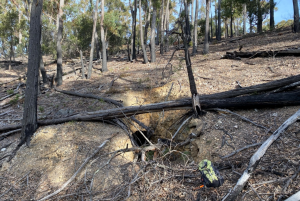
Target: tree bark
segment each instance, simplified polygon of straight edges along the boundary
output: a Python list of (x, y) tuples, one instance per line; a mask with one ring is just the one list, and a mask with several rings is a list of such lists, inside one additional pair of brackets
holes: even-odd
[[(97, 22), (97, 18), (98, 6), (99, 0), (96, 0), (96, 3), (93, 15), (93, 24), (92, 37), (91, 44), (90, 57), (89, 61), (88, 72), (87, 79), (90, 79), (92, 74), (93, 57), (94, 53), (95, 36)], [(92, 4), (92, 1), (91, 2)]]
[(218, 37), (217, 38), (219, 42), (221, 39), (221, 0), (218, 0)]
[(80, 57), (81, 61), (82, 73), (82, 79), (85, 79), (85, 72), (83, 59), (82, 52), (80, 49)]
[(144, 40), (143, 32), (142, 21), (142, 8), (141, 3), (142, 5), (141, 1), (143, 0), (139, 0), (139, 15), (140, 23), (139, 21), (140, 31), (140, 41), (142, 48), (144, 60), (145, 65), (147, 63), (148, 63), (147, 53), (145, 49)]
[(161, 19), (160, 24), (161, 22), (160, 27), (160, 33), (161, 31), (160, 36), (161, 37), (160, 44), (160, 54), (163, 55), (164, 49), (163, 51), (164, 47), (164, 26), (163, 28), (164, 22), (164, 2), (166, 1), (162, 0), (161, 11), (161, 16), (160, 21)]
[(183, 38), (185, 50), (185, 58), (187, 70), (189, 80), (190, 88), (191, 95), (197, 95), (197, 89), (192, 69), (192, 65), (191, 63), (189, 51), (188, 46), (190, 39), (191, 35), (190, 32), (190, 28), (188, 12), (188, 5), (187, 0), (183, 1), (185, 2), (185, 31)]
[(209, 10), (210, 0), (206, 0), (206, 17), (205, 30), (205, 34), (204, 49), (203, 53), (206, 54), (210, 53), (209, 52), (209, 40), (208, 42), (209, 38)]
[(232, 39), (233, 35), (233, 12), (232, 8), (233, 10), (232, 3), (233, 3), (232, 0), (231, 0), (230, 9), (230, 28), (231, 32), (230, 36)]
[(147, 19), (145, 24), (144, 39), (144, 44), (146, 47), (147, 43), (148, 35), (148, 30), (150, 22), (151, 14), (151, 0), (149, 0), (149, 2), (147, 14)]
[(46, 71), (44, 66), (42, 54), (42, 50), (40, 53), (40, 62), (39, 67), (42, 77), (43, 82), (44, 84), (48, 84), (48, 80)]
[(156, 53), (155, 40), (156, 20), (156, 16), (157, 10), (156, 5), (153, 1), (153, 12), (152, 16), (151, 29), (151, 42), (150, 40), (151, 46), (151, 61), (152, 63), (156, 62)]
[(194, 25), (194, 29), (193, 40), (194, 38), (193, 43), (193, 49), (192, 53), (195, 54), (197, 53), (197, 41), (198, 43), (197, 39), (198, 40), (197, 38), (198, 34), (197, 36), (198, 20), (198, 1), (200, 0), (194, 0), (196, 1), (195, 8), (195, 12)]
[(165, 25), (166, 33), (166, 45), (165, 43), (166, 48), (166, 52), (169, 52), (169, 37), (168, 33), (169, 29), (169, 23), (170, 11), (169, 6), (170, 0), (167, 0), (166, 12), (166, 16), (165, 18), (166, 24), (165, 22), (166, 26)]
[(99, 41), (97, 30), (95, 32), (95, 38), (96, 50), (96, 54), (97, 60), (100, 60), (101, 58), (100, 44)]
[(270, 0), (270, 30), (274, 30), (275, 26), (274, 19), (274, 8), (275, 4), (274, 6), (274, 0)]
[(257, 31), (258, 33), (262, 33), (262, 23), (263, 21), (262, 14), (261, 1), (259, 0), (257, 0), (258, 13), (257, 20)]
[(104, 22), (103, 24), (104, 18), (104, 5), (105, 1), (103, 0), (101, 0), (101, 24), (100, 22), (101, 34), (102, 50), (102, 71), (105, 72), (108, 70), (107, 67), (107, 60), (106, 43), (104, 29)]
[(247, 13), (247, 7), (245, 2), (243, 5), (243, 35), (246, 35), (247, 32), (246, 27)]
[(298, 2), (297, 0), (293, 0), (294, 16), (294, 32), (297, 33), (298, 33), (300, 29), (299, 26), (299, 11)]
[(24, 107), (22, 125), (21, 140), (18, 146), (19, 147), (25, 143), (29, 146), (31, 137), (34, 133), (38, 127), (37, 120), (37, 103), (38, 87), (39, 67), (40, 63), (41, 47), (40, 41), (41, 39), (41, 15), (43, 3), (43, 0), (33, 0), (33, 5), (31, 9), (30, 25), (29, 38), (29, 46), (28, 65), (26, 85)]
[(62, 20), (63, 12), (64, 0), (60, 0), (60, 3), (58, 15), (58, 22), (57, 41), (57, 74), (56, 78), (57, 86), (63, 85), (62, 84), (62, 78), (63, 74), (62, 63), (62, 49), (61, 45), (63, 30), (63, 18)]

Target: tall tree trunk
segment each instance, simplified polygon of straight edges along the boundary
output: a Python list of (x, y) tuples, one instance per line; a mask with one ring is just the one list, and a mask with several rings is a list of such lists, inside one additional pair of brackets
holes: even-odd
[[(97, 19), (98, 6), (99, 0), (96, 0), (96, 3), (93, 15), (93, 24), (92, 37), (91, 46), (89, 62), (88, 71), (87, 79), (90, 79), (92, 74), (92, 69), (94, 53), (95, 36), (96, 31)], [(92, 1), (91, 2), (92, 4)]]
[(103, 25), (104, 17), (104, 2), (105, 4), (104, 0), (101, 0), (101, 24), (100, 22), (101, 34), (102, 50), (102, 71), (105, 72), (108, 70), (107, 67), (107, 60), (106, 43), (104, 29), (104, 23)]
[(230, 27), (231, 33), (230, 37), (233, 37), (233, 11), (232, 8), (233, 10), (232, 3), (233, 3), (232, 0), (231, 0), (230, 11)]
[(130, 10), (131, 10), (132, 22), (132, 29), (131, 46), (131, 61), (135, 60), (136, 58), (136, 50), (135, 46), (136, 34), (136, 13), (137, 9), (136, 4), (136, 0), (134, 0), (134, 7), (132, 7), (131, 2), (131, 0), (129, 0)]
[(151, 61), (152, 63), (156, 62), (156, 57), (155, 36), (156, 36), (155, 32), (156, 28), (156, 16), (157, 10), (156, 5), (154, 0), (153, 5), (153, 9), (151, 25), (151, 41), (150, 39), (151, 47)]
[[(161, 32), (160, 27), (161, 29), (160, 23), (160, 19), (158, 22), (158, 19), (156, 23), (157, 31), (157, 32), (155, 40), (156, 45), (159, 45), (160, 43), (160, 38)], [(161, 17), (162, 9), (158, 9), (160, 10), (159, 15), (159, 17)]]
[[(184, 0), (185, 8), (185, 15), (186, 13), (185, 20), (185, 33), (183, 37), (185, 49), (185, 58), (187, 70), (189, 80), (190, 88), (190, 89), (192, 96), (197, 94), (197, 90), (196, 85), (193, 74), (191, 63), (190, 56), (188, 48), (188, 44), (190, 40), (190, 31), (189, 18), (188, 13), (189, 15), (188, 8), (187, 0)], [(206, 0), (208, 1), (210, 0)]]
[(160, 54), (163, 55), (164, 49), (163, 51), (164, 47), (164, 26), (163, 28), (164, 22), (164, 0), (162, 0), (161, 11), (161, 23), (160, 28), (161, 34), (160, 32), (161, 36), (160, 34), (161, 39), (160, 44)]
[(140, 41), (142, 48), (144, 59), (144, 63), (148, 63), (147, 53), (145, 49), (144, 40), (143, 32), (142, 23), (142, 8), (141, 3), (142, 5), (141, 1), (143, 0), (139, 0), (139, 17), (140, 23), (139, 21), (140, 29)]
[(262, 21), (263, 23), (262, 14), (261, 1), (259, 0), (257, 0), (258, 14), (257, 19), (258, 17), (257, 21), (258, 19), (257, 24), (257, 31), (258, 33), (262, 33)]
[(274, 17), (274, 8), (275, 4), (274, 6), (274, 0), (270, 0), (270, 30), (273, 30), (275, 28)]
[(145, 47), (147, 45), (148, 33), (148, 29), (150, 24), (151, 10), (151, 0), (149, 0), (149, 2), (147, 14), (147, 19), (145, 25), (144, 39), (144, 43)]
[[(22, 31), (23, 30), (19, 29), (19, 42), (18, 40), (20, 46), (22, 43)], [(18, 15), (19, 19), (18, 18), (19, 21), (19, 25), (21, 22), (22, 13), (21, 9), (21, 5), (19, 5), (19, 17)]]
[(218, 0), (218, 41), (222, 40), (221, 39), (221, 0)]
[[(212, 14), (211, 12), (211, 16), (210, 29), (211, 34), (210, 41), (214, 40), (213, 39), (213, 24), (212, 26), (213, 23)], [(211, 7), (210, 6), (210, 8), (211, 8)]]
[(97, 31), (95, 31), (95, 38), (96, 50), (96, 54), (97, 60), (100, 60), (101, 58), (100, 45)]
[(43, 84), (48, 84), (47, 74), (44, 66), (42, 54), (42, 51), (40, 51), (40, 60), (39, 69), (41, 73), (43, 82)]
[(198, 37), (197, 31), (198, 25), (197, 27), (198, 21), (198, 4), (199, 0), (195, 0), (196, 2), (195, 7), (195, 11), (194, 26), (194, 32), (193, 37), (194, 35), (193, 40), (194, 38), (193, 45), (193, 52), (191, 53), (196, 54), (197, 52), (197, 35)]
[(247, 7), (245, 2), (243, 5), (243, 35), (246, 35), (247, 32), (246, 27), (247, 13)]
[(209, 52), (209, 15), (210, 9), (209, 11), (210, 5), (210, 0), (206, 0), (206, 13), (205, 34), (204, 49), (204, 54), (208, 54)]
[(28, 65), (26, 85), (24, 107), (22, 125), (21, 140), (17, 147), (19, 147), (25, 143), (29, 146), (31, 137), (34, 133), (38, 127), (37, 122), (37, 104), (38, 86), (39, 68), (41, 48), (40, 42), (41, 36), (41, 15), (43, 3), (43, 0), (33, 0), (33, 5), (31, 11), (31, 15), (29, 37), (29, 44)]
[(225, 27), (224, 26), (225, 30), (225, 38), (228, 38), (229, 34), (228, 27), (228, 20), (226, 17), (224, 25)]
[(217, 19), (218, 21), (217, 16), (217, 0), (215, 0), (215, 17), (214, 15), (215, 21), (215, 32), (216, 40), (218, 37), (218, 28)]
[(58, 25), (59, 23), (57, 34), (57, 74), (56, 78), (57, 86), (63, 85), (62, 84), (62, 77), (63, 73), (62, 66), (62, 49), (61, 45), (63, 30), (63, 20), (62, 18), (63, 14), (64, 0), (60, 0), (60, 4), (58, 16)]
[[(195, 23), (194, 22), (194, 0), (190, 0), (192, 1), (191, 4), (191, 24)], [(192, 38), (194, 38), (194, 35), (193, 37), (194, 32), (192, 32)]]
[(169, 21), (170, 11), (169, 6), (170, 0), (167, 0), (166, 13), (165, 22), (166, 20), (166, 27), (165, 25), (166, 31), (166, 45), (165, 43), (166, 48), (166, 52), (169, 52), (169, 37), (168, 33), (169, 29)]
[(297, 0), (293, 0), (294, 14), (294, 31), (295, 33), (299, 32), (300, 28), (299, 27), (299, 11), (298, 2)]

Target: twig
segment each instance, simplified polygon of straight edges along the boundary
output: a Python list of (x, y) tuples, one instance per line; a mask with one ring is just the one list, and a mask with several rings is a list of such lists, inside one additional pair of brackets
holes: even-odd
[(263, 201), (263, 200), (252, 186), (249, 182), (249, 185), (254, 193), (255, 193), (260, 200)]
[[(284, 187), (283, 188), (282, 193), (285, 193), (287, 189), (290, 184), (291, 181), (299, 174), (300, 170), (300, 164), (297, 170), (293, 176), (288, 179)], [(282, 199), (281, 198), (284, 196), (282, 194), (278, 199), (278, 201)]]
[(194, 115), (192, 115), (189, 117), (182, 123), (173, 136), (172, 139), (173, 140), (181, 129), (183, 125), (185, 125), (187, 121), (189, 121), (192, 117)]
[(68, 181), (63, 184), (62, 187), (61, 187), (57, 190), (51, 194), (46, 196), (45, 197), (38, 200), (38, 201), (42, 201), (50, 198), (51, 197), (55, 196), (56, 195), (60, 192), (70, 183), (74, 180), (77, 175), (90, 160), (105, 146), (110, 140), (118, 134), (119, 133), (115, 134), (111, 137), (103, 142), (97, 149), (90, 157), (86, 158), (84, 162), (79, 168)]
[(221, 157), (223, 159), (230, 157), (236, 154), (237, 153), (249, 148), (263, 144), (261, 143), (263, 142), (258, 142), (260, 143), (257, 143), (249, 145), (246, 146), (237, 150), (236, 150), (233, 152), (225, 156)]
[(6, 136), (10, 135), (10, 134), (18, 132), (22, 130), (23, 129), (17, 129), (15, 130), (14, 130), (4, 133), (0, 135), (0, 138)]
[[(31, 173), (32, 170), (31, 170), (21, 178), (18, 180), (17, 180), (15, 184), (16, 184), (22, 180), (26, 177), (27, 177), (27, 175)], [(13, 186), (11, 187), (6, 191), (2, 194), (1, 193), (0, 198), (7, 193), (13, 188)]]
[(249, 119), (245, 117), (231, 111), (226, 109), (214, 108), (210, 109), (207, 110), (209, 110), (220, 111), (232, 114), (237, 116), (243, 120), (248, 122), (258, 127), (268, 130), (266, 127), (256, 123)]
[(253, 185), (262, 185), (271, 183), (280, 182), (287, 180), (289, 178), (285, 177), (287, 178), (283, 178), (275, 180), (266, 181), (258, 183), (252, 184)]

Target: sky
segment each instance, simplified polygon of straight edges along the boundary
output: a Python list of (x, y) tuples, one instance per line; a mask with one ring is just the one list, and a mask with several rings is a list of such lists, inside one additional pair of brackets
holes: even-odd
[(293, 0), (275, 0), (276, 4), (277, 2), (276, 6), (278, 9), (279, 10), (275, 11), (274, 15), (275, 25), (283, 20), (288, 21), (286, 20), (293, 19)]

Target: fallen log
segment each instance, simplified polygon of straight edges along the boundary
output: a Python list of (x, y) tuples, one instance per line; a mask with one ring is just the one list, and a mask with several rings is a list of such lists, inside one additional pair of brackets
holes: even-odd
[(267, 57), (290, 56), (300, 56), (300, 49), (286, 49), (288, 50), (270, 51), (266, 51), (248, 52), (236, 52), (238, 51), (230, 52), (226, 52), (226, 54), (221, 58), (226, 59), (233, 59), (238, 57), (241, 58), (248, 58), (263, 57)]
[[(138, 106), (132, 106), (120, 108), (111, 109), (107, 110), (101, 110), (96, 112), (85, 114), (80, 114), (68, 117), (49, 120), (38, 121), (38, 125), (46, 125), (57, 124), (66, 122), (71, 121), (85, 121), (108, 120), (118, 118), (128, 117), (134, 115), (152, 112), (158, 112), (162, 111), (175, 110), (192, 109), (192, 102), (190, 98), (164, 102)], [(297, 91), (281, 93), (246, 96), (232, 98), (222, 99), (210, 99), (204, 98), (200, 95), (200, 103), (203, 110), (207, 109), (216, 108), (222, 108), (245, 109), (267, 107), (280, 107), (285, 106), (300, 105), (300, 90)], [(15, 129), (21, 128), (21, 123), (20, 125), (16, 125), (4, 127), (0, 128), (0, 131)]]

